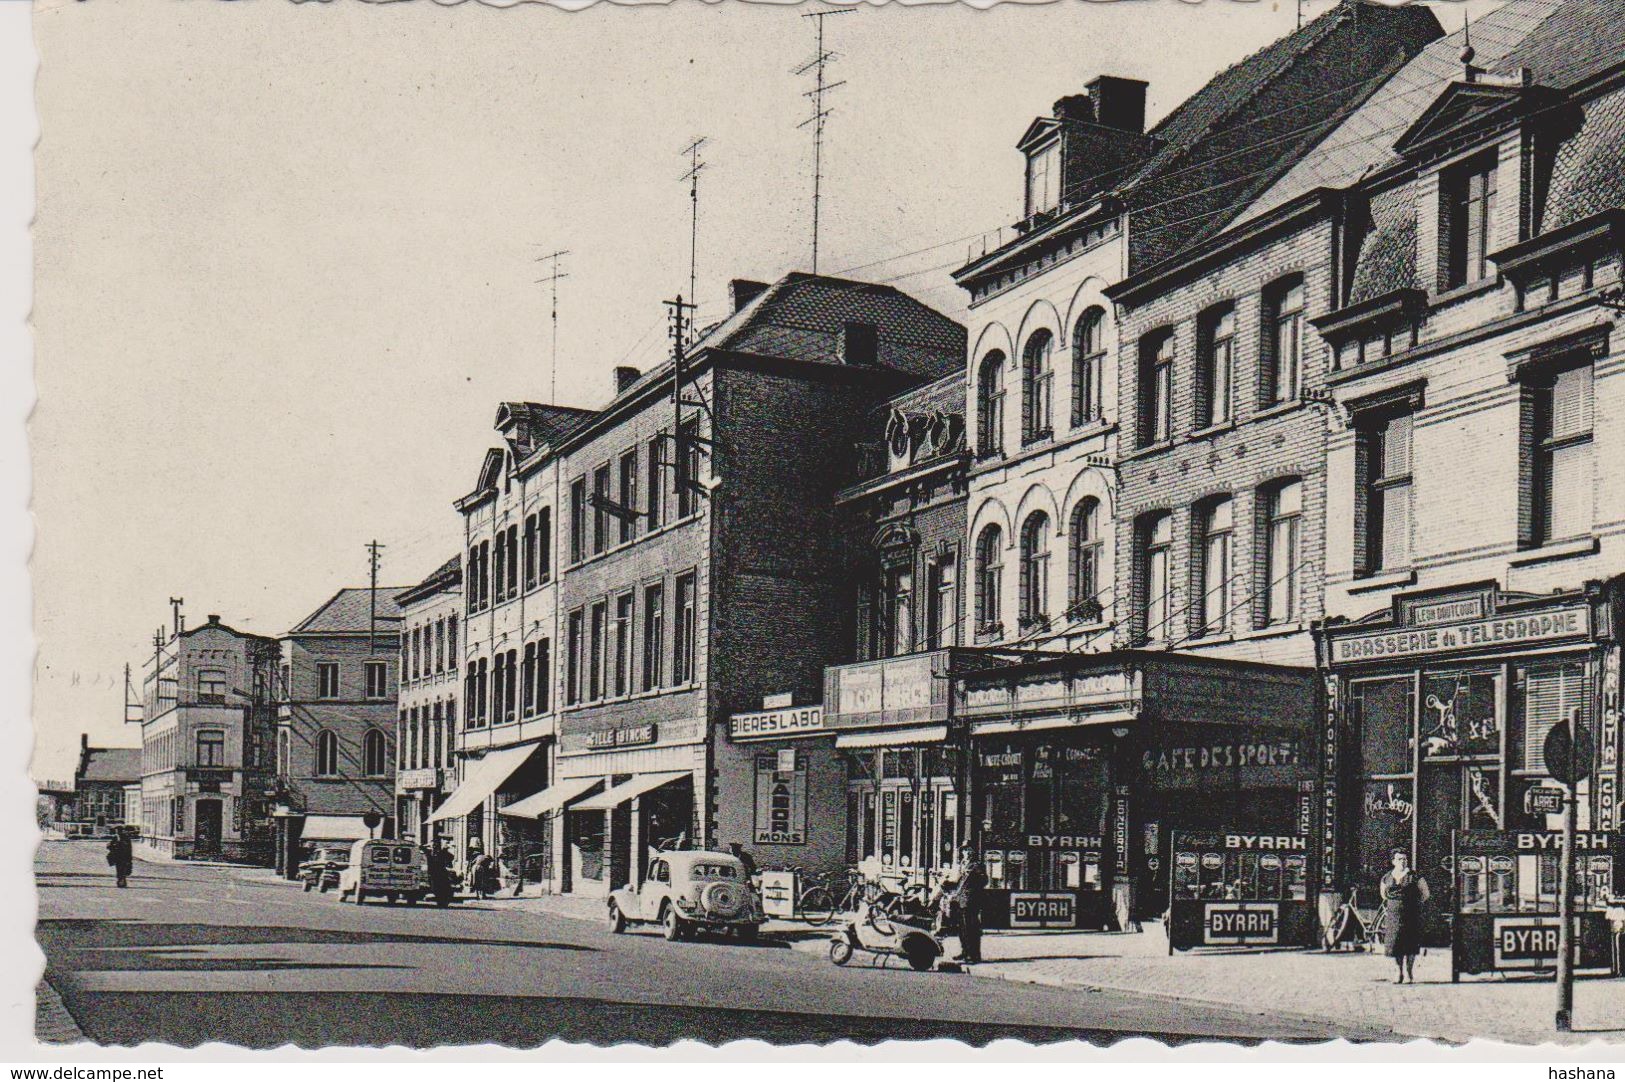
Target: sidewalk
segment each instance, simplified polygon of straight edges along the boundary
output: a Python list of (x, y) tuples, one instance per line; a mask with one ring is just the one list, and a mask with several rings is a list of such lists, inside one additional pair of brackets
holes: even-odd
[[(1333, 1021), (1361, 1031), (1389, 1031), (1401, 1038), (1419, 1037), (1460, 1043), (1478, 1037), (1518, 1044), (1625, 1039), (1625, 981), (1588, 979), (1577, 982), (1575, 997), (1576, 1034), (1559, 1038), (1552, 1026), (1556, 991), (1552, 980), (1473, 977), (1451, 984), (1449, 951), (1432, 950), (1417, 961), (1418, 984), (1393, 984), (1394, 967), (1382, 954), (1306, 951), (1190, 951), (1169, 956), (1161, 924), (1148, 923), (1144, 933), (1042, 932), (993, 932), (984, 938), (984, 963), (968, 968), (977, 977), (1090, 990), (1117, 991), (1284, 1017)], [(493, 899), (515, 909), (596, 922), (604, 920), (604, 901), (568, 895)], [(830, 932), (798, 922), (770, 921), (762, 931), (789, 939), (796, 950), (823, 957)]]

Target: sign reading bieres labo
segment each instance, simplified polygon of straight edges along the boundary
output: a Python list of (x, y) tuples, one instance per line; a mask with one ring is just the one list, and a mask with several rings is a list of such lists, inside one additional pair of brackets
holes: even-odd
[(1333, 663), (1350, 663), (1447, 651), (1534, 643), (1587, 636), (1590, 632), (1590, 614), (1587, 606), (1572, 606), (1535, 614), (1501, 616), (1451, 625), (1414, 628), (1345, 637), (1333, 641)]
[(729, 736), (736, 740), (761, 739), (801, 735), (824, 731), (824, 714), (822, 705), (815, 705), (730, 715), (729, 721)]

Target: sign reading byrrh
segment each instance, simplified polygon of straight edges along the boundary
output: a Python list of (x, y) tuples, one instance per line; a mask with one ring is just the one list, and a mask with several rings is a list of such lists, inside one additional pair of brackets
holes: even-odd
[(824, 731), (824, 713), (821, 704), (730, 715), (729, 734), (733, 740), (745, 740), (795, 736)]
[(1339, 638), (1333, 644), (1334, 663), (1349, 663), (1456, 650), (1508, 646), (1589, 636), (1590, 632), (1590, 614), (1587, 606), (1574, 606), (1526, 616), (1503, 616), (1451, 625), (1413, 628)]

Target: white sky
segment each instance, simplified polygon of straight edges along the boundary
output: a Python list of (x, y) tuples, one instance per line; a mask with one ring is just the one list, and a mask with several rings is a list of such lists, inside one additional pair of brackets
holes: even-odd
[[(651, 364), (665, 352), (663, 299), (688, 288), (688, 198), (678, 151), (696, 134), (710, 137), (700, 199), (700, 321), (718, 318), (726, 280), (807, 269), (811, 149), (798, 66), (813, 54), (812, 24), (797, 9), (764, 5), (600, 6), (569, 14), (542, 6), (249, 2), (174, 4), (48, 0), (35, 13), (41, 63), (36, 246), (35, 593), (39, 653), (35, 778), (70, 776), (80, 730), (98, 744), (137, 744), (136, 727), (122, 727), (122, 665), (139, 664), (177, 595), (194, 625), (212, 612), (244, 630), (280, 634), (341, 586), (366, 584), (366, 540), (385, 542), (384, 582), (409, 585), (457, 550), (462, 528), (450, 502), (471, 487), (500, 400), (547, 398), (547, 303), (534, 255), (571, 249), (560, 297), (558, 401), (602, 405), (616, 363)], [(1013, 222), (1020, 206), (1021, 164), (1013, 145), (1029, 121), (1100, 73), (1148, 79), (1153, 122), (1217, 72), (1293, 28), (1291, 3), (1139, 2), (870, 8), (826, 22), (838, 61), (827, 144), (820, 270), (886, 280), (962, 318), (961, 296), (948, 277), (972, 235)], [(1460, 24), (1460, 5), (1440, 8), (1448, 29)]]

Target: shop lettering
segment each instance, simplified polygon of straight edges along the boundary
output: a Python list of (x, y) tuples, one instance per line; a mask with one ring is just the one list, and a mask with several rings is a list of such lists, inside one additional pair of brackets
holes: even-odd
[(1260, 944), (1277, 942), (1279, 937), (1279, 908), (1273, 904), (1218, 903), (1206, 905), (1204, 915), (1204, 942), (1215, 945)]
[(822, 730), (825, 724), (822, 705), (797, 708), (775, 710), (732, 715), (729, 720), (730, 736), (735, 739), (745, 739), (797, 734)]
[(1364, 805), (1366, 814), (1387, 813), (1396, 814), (1403, 820), (1410, 820), (1414, 813), (1414, 806), (1412, 802), (1400, 796), (1395, 786), (1389, 783), (1385, 794), (1366, 793)]
[(1353, 637), (1336, 641), (1333, 658), (1338, 662), (1354, 662), (1438, 651), (1582, 636), (1589, 633), (1589, 611), (1582, 606), (1537, 615), (1489, 619), (1447, 626)]
[(1244, 935), (1267, 934), (1273, 929), (1274, 913), (1267, 911), (1221, 911), (1210, 914), (1210, 925), (1214, 935)]
[(1237, 835), (1228, 833), (1225, 838), (1226, 848), (1235, 849), (1289, 851), (1299, 852), (1307, 851), (1307, 839), (1300, 836)]
[(1500, 952), (1504, 958), (1530, 958), (1555, 957), (1558, 950), (1560, 929), (1556, 927), (1513, 927), (1500, 928)]
[(1091, 849), (1102, 849), (1104, 839), (1100, 836), (1040, 835), (1028, 835), (1026, 840), (1028, 848)]
[(983, 766), (989, 768), (1012, 767), (1021, 765), (1021, 752), (1007, 752), (1003, 753), (982, 754), (980, 758)]
[(1166, 772), (1180, 770), (1202, 770), (1218, 768), (1261, 766), (1291, 766), (1299, 763), (1299, 750), (1296, 741), (1284, 741), (1169, 748), (1158, 751), (1145, 751), (1141, 763), (1147, 771)]
[[(1516, 834), (1516, 842), (1518, 850), (1536, 850), (1557, 851), (1561, 849), (1562, 836), (1556, 833), (1524, 832)], [(1611, 839), (1607, 833), (1581, 832), (1575, 835), (1575, 849), (1580, 850), (1607, 852), (1611, 846)]]
[(598, 749), (634, 746), (653, 743), (655, 739), (655, 724), (648, 724), (620, 729), (609, 729), (592, 731), (587, 734), (586, 741), (588, 747)]

